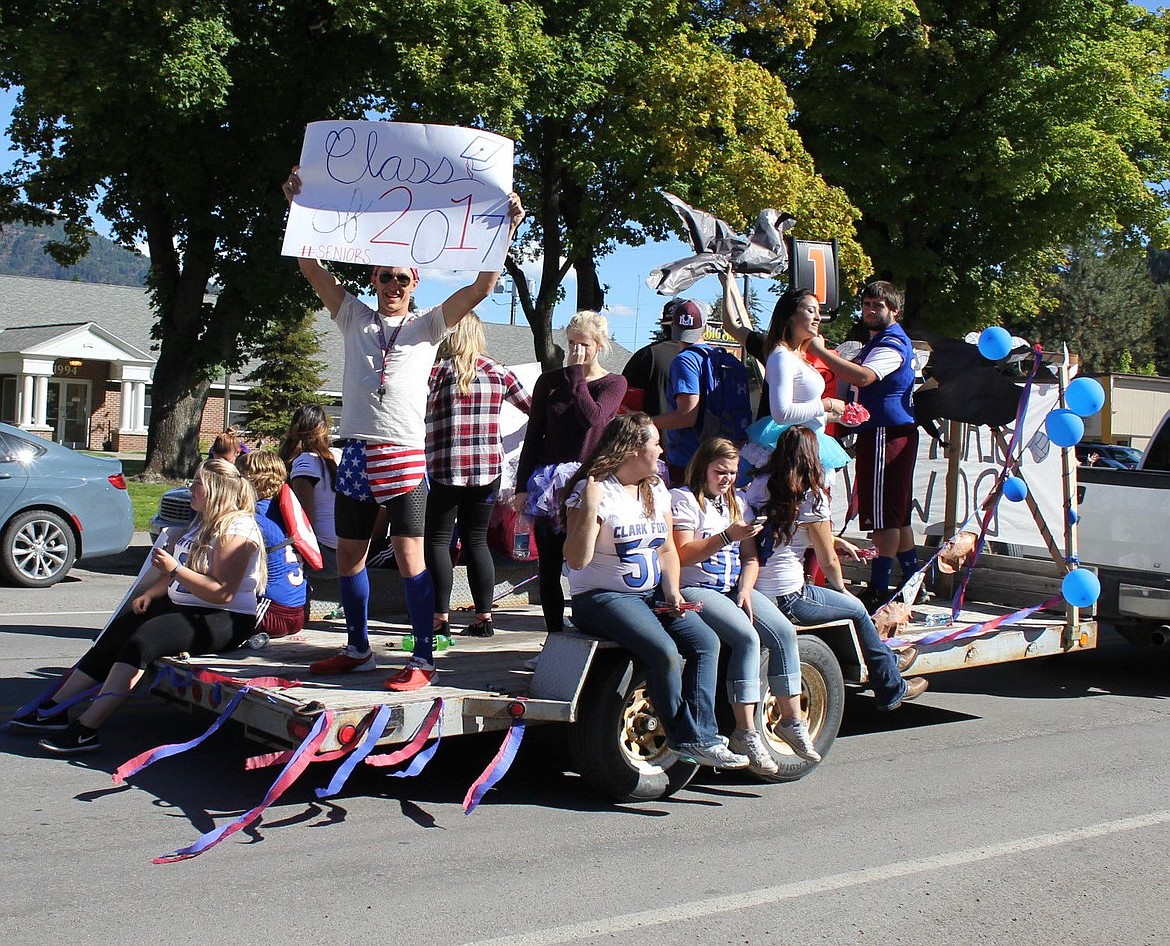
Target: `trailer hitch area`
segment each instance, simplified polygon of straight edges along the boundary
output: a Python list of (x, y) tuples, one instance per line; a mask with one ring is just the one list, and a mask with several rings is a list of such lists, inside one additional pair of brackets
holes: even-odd
[(324, 712), (326, 708), (322, 702), (316, 700), (312, 700), (304, 703), (293, 710), (294, 715), (305, 718), (314, 718)]

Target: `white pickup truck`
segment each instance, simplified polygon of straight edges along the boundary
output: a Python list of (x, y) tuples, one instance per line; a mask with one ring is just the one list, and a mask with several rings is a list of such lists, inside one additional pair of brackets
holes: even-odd
[(1170, 644), (1170, 411), (1160, 423), (1136, 470), (1121, 470), (1087, 466), (1078, 467), (1079, 542), (1081, 563), (1096, 567), (1103, 588), (1097, 607), (1097, 620), (1111, 624), (1132, 642), (1142, 644)]

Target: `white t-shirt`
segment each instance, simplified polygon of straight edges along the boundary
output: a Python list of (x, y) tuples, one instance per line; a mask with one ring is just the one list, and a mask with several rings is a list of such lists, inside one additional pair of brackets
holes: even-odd
[(814, 430), (824, 429), (825, 423), (825, 412), (823, 404), (825, 385), (823, 376), (810, 364), (794, 352), (781, 345), (769, 355), (766, 365), (766, 377), (769, 389), (770, 411), (772, 419), (779, 424), (802, 424)]
[[(693, 532), (695, 539), (700, 540), (719, 534), (731, 524), (730, 510), (708, 499), (705, 504), (705, 508), (701, 508), (697, 497), (686, 487), (671, 490), (673, 526), (676, 531), (681, 529)], [(681, 570), (680, 587), (709, 587), (722, 592), (728, 591), (736, 586), (741, 568), (738, 541), (726, 545), (704, 561), (691, 565), (684, 565)]]
[[(629, 493), (614, 476), (600, 483), (602, 495), (597, 514), (601, 524), (591, 561), (582, 569), (569, 569), (570, 594), (593, 590), (606, 590), (630, 593), (644, 593), (658, 586), (661, 576), (657, 550), (665, 544), (668, 534), (666, 518), (670, 508), (670, 496), (665, 486), (656, 480), (653, 486), (654, 516), (649, 518), (645, 515), (640, 498)], [(571, 509), (579, 506), (583, 483), (576, 487), (566, 503)]]
[[(770, 598), (799, 591), (805, 585), (804, 556), (810, 543), (808, 531), (803, 524), (830, 520), (828, 495), (809, 490), (797, 512), (797, 527), (790, 544), (773, 547), (769, 553), (766, 535), (757, 536), (760, 553), (760, 566), (755, 588)], [(766, 503), (768, 475), (763, 475), (750, 483), (744, 494), (752, 515), (759, 515)]]
[[(242, 536), (254, 543), (255, 548), (244, 576), (232, 600), (223, 606), (223, 610), (245, 614), (255, 614), (257, 609), (257, 592), (260, 576), (260, 556), (264, 549), (264, 542), (254, 517), (242, 512), (233, 518), (223, 537)], [(178, 579), (172, 579), (168, 587), (168, 596), (175, 605), (204, 608), (217, 606), (186, 590)], [(178, 540), (173, 554), (180, 564), (187, 565), (197, 528), (192, 528)], [(214, 563), (215, 548), (212, 548), (210, 561)]]
[(337, 539), (334, 514), (335, 495), (329, 470), (325, 462), (316, 454), (305, 452), (294, 458), (290, 474), (290, 480), (302, 477), (313, 481), (313, 508), (312, 524), (318, 543), (331, 549), (337, 549)]
[[(348, 292), (334, 319), (344, 338), (343, 403), (339, 430), (342, 437), (422, 449), (425, 441), (425, 417), (429, 388), (429, 378), (439, 344), (448, 331), (441, 305), (401, 317), (383, 317)], [(384, 351), (393, 342), (385, 367), (385, 392), (380, 400), (377, 392), (381, 382)], [(394, 339), (394, 330), (401, 325), (401, 329)]]

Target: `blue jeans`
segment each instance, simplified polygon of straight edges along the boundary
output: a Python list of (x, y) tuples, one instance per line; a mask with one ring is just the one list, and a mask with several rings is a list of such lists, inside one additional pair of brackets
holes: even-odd
[(797, 625), (820, 624), (842, 619), (851, 619), (856, 630), (874, 693), (882, 708), (888, 708), (900, 701), (906, 690), (906, 685), (898, 671), (896, 657), (881, 639), (872, 620), (861, 601), (854, 596), (827, 588), (806, 584), (800, 591), (777, 597), (777, 604), (782, 612)]
[(718, 741), (718, 731), (714, 723), (714, 694), (717, 677), (719, 639), (695, 612), (684, 612), (681, 616), (659, 615), (653, 611), (656, 592), (642, 594), (600, 590), (592, 590), (573, 595), (572, 602), (574, 624), (587, 633), (616, 642), (636, 656), (645, 668), (649, 693), (655, 711), (673, 745), (711, 745)]
[(728, 698), (731, 703), (757, 703), (760, 698), (760, 639), (744, 611), (735, 604), (735, 590), (725, 593), (709, 587), (691, 586), (682, 589), (683, 597), (690, 602), (703, 602), (701, 618), (731, 651), (727, 671)]

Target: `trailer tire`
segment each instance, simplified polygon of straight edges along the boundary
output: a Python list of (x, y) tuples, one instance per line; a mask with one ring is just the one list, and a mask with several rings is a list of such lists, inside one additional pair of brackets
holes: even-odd
[(576, 770), (593, 789), (617, 802), (645, 801), (670, 796), (685, 786), (695, 774), (698, 765), (684, 761), (667, 746), (665, 732), (649, 700), (645, 673), (637, 662), (627, 656), (596, 663), (578, 701), (578, 719), (569, 729), (569, 745)]
[[(802, 679), (801, 708), (807, 718), (811, 737), (822, 758), (826, 757), (836, 738), (844, 713), (845, 685), (840, 665), (834, 653), (824, 641), (811, 634), (798, 634)], [(767, 781), (782, 782), (796, 781), (809, 773), (817, 764), (801, 758), (775, 734), (780, 720), (779, 708), (768, 687), (766, 661), (761, 670), (764, 697), (757, 706), (756, 725), (772, 757), (779, 767), (777, 774), (759, 776)]]

